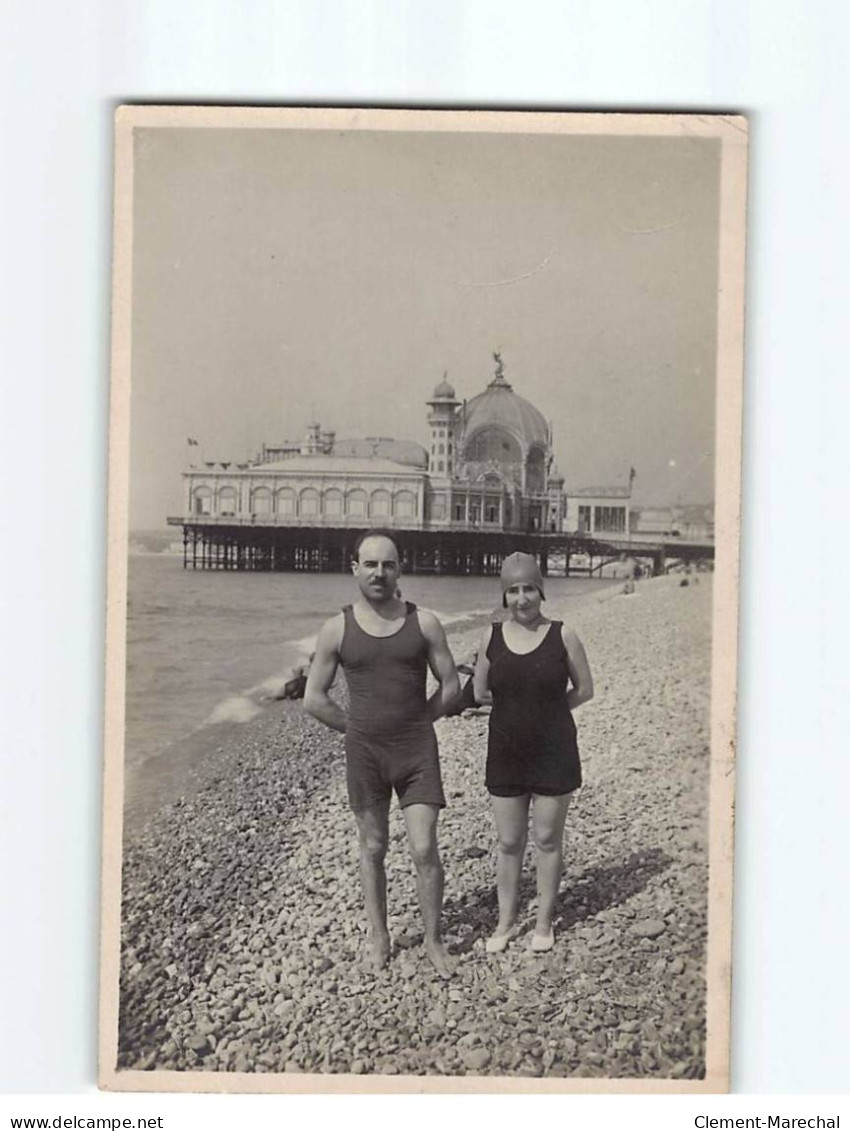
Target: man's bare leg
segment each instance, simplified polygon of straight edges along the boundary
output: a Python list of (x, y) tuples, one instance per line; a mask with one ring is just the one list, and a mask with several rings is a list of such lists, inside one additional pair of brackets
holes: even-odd
[(442, 941), (440, 924), (443, 898), (444, 874), (438, 851), (436, 833), (438, 806), (426, 804), (412, 804), (403, 809), (410, 851), (416, 868), (418, 897), (423, 918), (424, 932), (424, 946), (429, 959), (442, 977), (449, 978), (453, 974), (454, 961), (448, 954)]
[(386, 878), (384, 863), (388, 845), (388, 825), (389, 799), (370, 808), (355, 814), (358, 829), (360, 872), (370, 933), (369, 946), (371, 963), (376, 970), (386, 966), (390, 956), (390, 941), (387, 924)]

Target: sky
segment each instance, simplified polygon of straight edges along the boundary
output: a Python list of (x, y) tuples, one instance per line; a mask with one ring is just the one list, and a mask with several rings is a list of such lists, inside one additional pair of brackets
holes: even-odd
[(428, 442), (426, 401), (445, 372), (461, 399), (483, 391), (494, 374), (493, 351), (501, 350), (506, 380), (553, 422), (555, 458), (569, 488), (625, 484), (635, 468), (633, 505), (709, 502), (714, 498), (714, 437), (720, 142), (706, 138), (243, 129), (144, 128), (135, 133), (132, 305), (130, 524), (133, 529), (156, 529), (182, 510), (181, 473), (189, 462), (188, 437), (198, 440), (192, 459), (246, 461), (266, 445), (301, 436), (312, 419), (343, 437), (383, 435)]

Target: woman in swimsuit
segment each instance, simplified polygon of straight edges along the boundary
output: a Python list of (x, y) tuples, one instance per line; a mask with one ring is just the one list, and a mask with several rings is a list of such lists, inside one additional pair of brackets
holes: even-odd
[(583, 646), (575, 633), (558, 621), (550, 621), (541, 611), (545, 585), (535, 557), (515, 552), (505, 560), (501, 574), (503, 605), (508, 611), (508, 620), (489, 626), (479, 649), (474, 685), (477, 702), (493, 704), (489, 725), (486, 785), (491, 795), (498, 840), (497, 871), (499, 922), (487, 945), (488, 953), (502, 952), (516, 933), (518, 892), (531, 808), (533, 836), (537, 852), (537, 919), (530, 947), (535, 951), (548, 951), (555, 944), (552, 923), (563, 863), (563, 833), (570, 796), (581, 784), (581, 769), (572, 710), (593, 697), (592, 677)]

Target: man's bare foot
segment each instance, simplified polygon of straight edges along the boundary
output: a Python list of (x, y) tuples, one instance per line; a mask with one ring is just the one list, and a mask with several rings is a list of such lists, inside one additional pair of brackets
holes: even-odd
[(390, 958), (391, 949), (390, 940), (388, 934), (376, 937), (372, 937), (368, 940), (367, 949), (367, 960), (370, 967), (375, 973), (387, 966)]
[(446, 980), (454, 975), (455, 960), (448, 953), (443, 943), (439, 941), (426, 940), (424, 944), (427, 956), (439, 975)]

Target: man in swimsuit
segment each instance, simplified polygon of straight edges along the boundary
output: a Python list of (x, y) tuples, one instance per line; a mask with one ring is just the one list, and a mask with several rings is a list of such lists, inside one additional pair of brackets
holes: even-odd
[[(348, 795), (358, 828), (361, 877), (370, 929), (371, 956), (376, 969), (384, 966), (390, 957), (384, 861), (388, 845), (388, 817), (392, 789), (398, 794), (417, 877), (417, 890), (424, 923), (424, 947), (439, 975), (449, 977), (453, 966), (442, 942), (440, 924), (444, 877), (437, 846), (436, 829), (439, 809), (445, 805), (433, 723), (459, 694), (459, 679), (442, 627), (434, 615), (398, 598), (399, 555), (391, 536), (371, 530), (359, 538), (352, 570), (361, 590), (357, 601), (326, 622), (320, 633), (305, 692), (305, 710), (326, 725), (345, 734)], [(345, 672), (350, 693), (347, 713), (329, 695), (339, 664)], [(428, 667), (441, 685), (430, 700), (425, 697)]]

